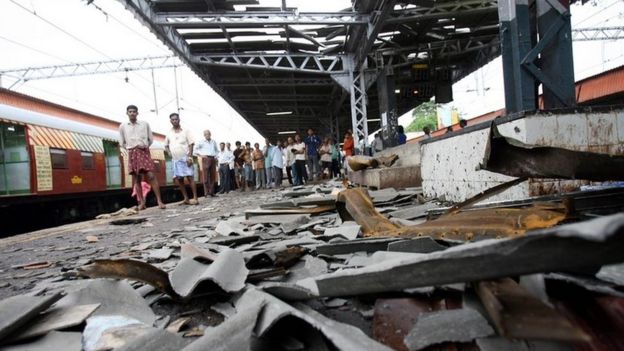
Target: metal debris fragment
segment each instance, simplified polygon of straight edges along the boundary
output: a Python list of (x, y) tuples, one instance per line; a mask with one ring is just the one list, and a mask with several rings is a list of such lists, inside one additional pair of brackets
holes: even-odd
[(491, 129), (489, 138), (481, 168), (490, 171), (516, 177), (567, 179), (580, 179), (596, 181), (622, 180), (624, 176), (624, 156), (570, 150), (562, 148), (528, 145), (514, 139), (502, 136), (494, 123)]
[(113, 260), (95, 260), (92, 264), (79, 269), (79, 273), (85, 276), (93, 278), (106, 278), (129, 279), (143, 282), (152, 286), (174, 298), (179, 298), (179, 296), (173, 289), (170, 283), (168, 274), (162, 270), (154, 266), (144, 262), (130, 259), (115, 259)]
[(348, 164), (351, 169), (355, 171), (363, 170), (369, 168), (378, 168), (381, 164), (385, 167), (391, 167), (399, 158), (399, 156), (395, 154), (387, 156), (379, 156), (373, 157), (361, 155), (357, 155), (349, 157)]

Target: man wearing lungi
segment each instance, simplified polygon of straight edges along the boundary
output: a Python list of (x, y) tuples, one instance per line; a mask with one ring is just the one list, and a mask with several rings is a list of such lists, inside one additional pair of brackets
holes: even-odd
[(161, 199), (159, 184), (153, 173), (154, 167), (154, 163), (151, 157), (149, 148), (153, 142), (153, 137), (151, 129), (147, 122), (137, 120), (138, 112), (138, 108), (134, 105), (129, 105), (126, 110), (130, 122), (122, 123), (119, 128), (121, 147), (125, 148), (128, 152), (128, 162), (129, 172), (132, 176), (133, 187), (137, 195), (137, 199), (139, 210), (142, 210), (146, 208), (141, 185), (141, 180), (142, 176), (146, 176), (156, 197), (159, 208), (163, 209), (167, 208)]

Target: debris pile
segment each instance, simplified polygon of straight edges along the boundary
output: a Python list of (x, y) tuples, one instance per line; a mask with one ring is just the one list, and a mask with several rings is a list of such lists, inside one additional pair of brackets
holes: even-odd
[[(197, 210), (194, 222), (161, 238), (160, 242), (145, 241), (113, 257), (91, 260), (27, 295), (14, 296), (0, 302), (0, 350), (434, 350), (577, 350), (624, 349), (624, 329), (621, 324), (624, 308), (624, 219), (624, 214), (597, 211), (589, 205), (574, 206), (575, 194), (547, 202), (495, 203), (472, 208), (473, 201), (456, 207), (424, 199), (420, 188), (377, 190), (345, 189), (340, 183), (291, 188), (255, 209), (208, 219)], [(145, 226), (146, 219), (117, 223), (132, 228)]]

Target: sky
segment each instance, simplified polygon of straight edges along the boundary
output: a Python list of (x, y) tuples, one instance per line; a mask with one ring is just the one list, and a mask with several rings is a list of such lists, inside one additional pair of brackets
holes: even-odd
[[(454, 101), (448, 104), (458, 109), (463, 118), (468, 119), (493, 111), (504, 108), (504, 88), (502, 66), (502, 59), (498, 58), (453, 85)], [(575, 77), (577, 81), (624, 64), (624, 40), (608, 41), (573, 42)], [(624, 26), (624, 0), (600, 0), (593, 4), (589, 2), (584, 5), (572, 5), (571, 9), (572, 17), (572, 28), (580, 28), (618, 26)], [(411, 110), (399, 118), (399, 123), (406, 127), (412, 120)]]
[[(117, 0), (96, 0), (88, 6), (85, 0), (1, 0), (0, 8), (0, 70), (5, 69), (138, 57), (168, 55), (172, 53)], [(179, 102), (182, 124), (191, 127), (198, 138), (204, 129), (210, 129), (217, 141), (261, 141), (262, 136), (187, 67), (181, 66), (174, 71), (172, 67), (152, 71), (144, 71), (40, 80), (17, 84), (13, 90), (118, 121), (126, 120), (125, 105), (134, 104), (139, 106), (141, 118), (149, 122), (155, 131), (165, 132), (170, 128), (168, 114), (176, 111)], [(504, 107), (502, 67), (500, 57), (453, 86), (455, 101), (451, 102), (466, 119)], [(620, 42), (597, 41), (593, 42), (575, 42), (574, 47), (576, 79), (581, 79), (608, 69), (624, 64), (624, 45)], [(602, 0), (596, 5), (572, 6), (573, 27), (612, 26), (624, 26), (624, 0)], [(301, 11), (334, 11), (349, 7), (350, 0), (288, 0), (288, 6), (296, 6)], [(262, 6), (279, 6), (282, 0), (262, 0)], [(405, 126), (412, 120), (409, 113), (400, 118), (400, 123)], [(1, 81), (4, 88), (14, 82), (5, 76)]]

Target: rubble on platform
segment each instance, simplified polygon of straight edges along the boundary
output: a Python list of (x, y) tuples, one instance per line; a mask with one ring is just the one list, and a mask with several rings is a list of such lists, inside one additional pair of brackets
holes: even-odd
[[(141, 242), (110, 257), (84, 261), (65, 270), (62, 276), (45, 279), (30, 293), (0, 301), (0, 350), (392, 350), (518, 350), (619, 349), (624, 345), (622, 320), (624, 304), (624, 215), (580, 211), (561, 199), (544, 203), (532, 201), (524, 204), (494, 203), (474, 208), (473, 201), (457, 207), (423, 198), (421, 188), (366, 190), (359, 188), (345, 189), (341, 182), (329, 182), (323, 185), (291, 188), (264, 198), (258, 209), (206, 218), (212, 210), (194, 209), (184, 227)], [(149, 216), (116, 225), (148, 230)], [(28, 270), (34, 265), (18, 265), (14, 270)]]

